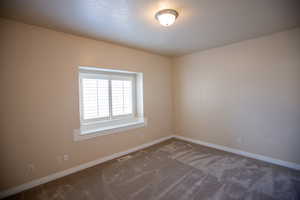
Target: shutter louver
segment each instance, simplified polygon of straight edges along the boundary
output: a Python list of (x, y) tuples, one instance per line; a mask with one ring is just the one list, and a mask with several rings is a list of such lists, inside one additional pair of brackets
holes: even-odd
[(100, 118), (109, 117), (109, 84), (108, 80), (102, 79), (89, 79), (83, 78), (82, 81), (82, 90), (83, 115), (83, 119), (87, 119)]
[(132, 81), (128, 80), (111, 80), (112, 100), (112, 114), (113, 116), (126, 115), (132, 114)]

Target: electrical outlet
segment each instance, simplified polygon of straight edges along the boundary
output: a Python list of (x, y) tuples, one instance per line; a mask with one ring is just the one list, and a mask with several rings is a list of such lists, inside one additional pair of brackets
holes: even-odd
[(35, 168), (35, 165), (32, 163), (31, 163), (27, 165), (27, 169), (28, 175), (30, 175), (34, 172)]
[(237, 144), (242, 144), (243, 142), (243, 138), (242, 137), (238, 137), (237, 142), (239, 143)]
[(64, 161), (68, 161), (69, 160), (69, 156), (70, 155), (67, 154), (63, 155), (63, 159)]

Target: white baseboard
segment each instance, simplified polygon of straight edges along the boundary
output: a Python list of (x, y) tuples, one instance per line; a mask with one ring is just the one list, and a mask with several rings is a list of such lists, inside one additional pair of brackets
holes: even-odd
[(92, 161), (73, 167), (66, 170), (49, 175), (23, 184), (0, 192), (0, 199), (10, 196), (29, 189), (42, 184), (52, 181), (57, 179), (71, 174), (85, 169), (102, 163), (122, 156), (148, 147), (162, 142), (172, 138), (174, 136), (170, 136), (164, 137), (153, 141), (148, 143), (143, 144), (125, 151), (112, 154), (112, 155), (97, 159), (97, 160)]
[(248, 152), (237, 149), (232, 148), (220, 145), (210, 143), (181, 136), (174, 135), (176, 136), (173, 137), (179, 139), (193, 143), (198, 144), (209, 147), (224, 151), (240, 155), (251, 158), (263, 161), (277, 165), (283, 166), (289, 168), (297, 170), (300, 170), (300, 164), (295, 163), (281, 160), (261, 155)]

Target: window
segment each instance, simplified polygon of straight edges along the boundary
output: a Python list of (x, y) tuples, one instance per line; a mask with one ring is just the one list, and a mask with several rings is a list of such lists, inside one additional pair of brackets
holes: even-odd
[(112, 74), (111, 75), (105, 74), (90, 74), (82, 72), (80, 74), (81, 96), (81, 109), (82, 113), (81, 120), (84, 123), (92, 121), (97, 121), (117, 119), (123, 117), (131, 117), (135, 115), (133, 107), (135, 106), (133, 101), (135, 97), (133, 86), (135, 80), (135, 76), (126, 74), (117, 76)]
[(123, 130), (124, 128), (141, 126), (145, 125), (143, 114), (142, 81), (142, 73), (106, 69), (90, 67), (80, 67), (79, 70), (80, 116), (80, 124), (81, 126), (76, 137), (93, 133), (98, 133), (102, 135), (107, 133), (120, 132), (116, 130)]

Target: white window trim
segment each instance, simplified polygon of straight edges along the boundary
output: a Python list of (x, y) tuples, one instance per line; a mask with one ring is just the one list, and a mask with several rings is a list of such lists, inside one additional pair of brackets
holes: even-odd
[[(74, 141), (78, 141), (92, 138), (105, 135), (121, 132), (132, 129), (143, 127), (147, 126), (147, 121), (144, 116), (143, 103), (143, 74), (138, 72), (134, 72), (94, 67), (80, 66), (79, 69), (79, 77), (80, 111), (80, 128), (73, 131), (73, 137)], [(82, 107), (81, 83), (80, 85), (81, 78), (81, 74), (84, 74), (85, 77), (94, 78), (108, 78), (112, 80), (116, 78), (117, 80), (124, 79), (129, 79), (133, 80), (133, 106), (133, 114), (122, 116), (116, 116), (107, 121), (108, 118), (101, 118), (102, 120), (97, 119), (87, 120), (83, 120), (82, 115), (83, 112)], [(99, 74), (96, 73), (99, 72)]]
[(106, 126), (84, 131), (80, 129), (75, 129), (73, 133), (74, 138), (73, 136), (74, 141), (79, 141), (89, 139), (100, 136), (108, 135), (117, 133), (122, 132), (133, 129), (145, 127), (147, 126), (147, 119), (145, 118), (138, 119), (138, 118), (134, 121), (117, 125)]

